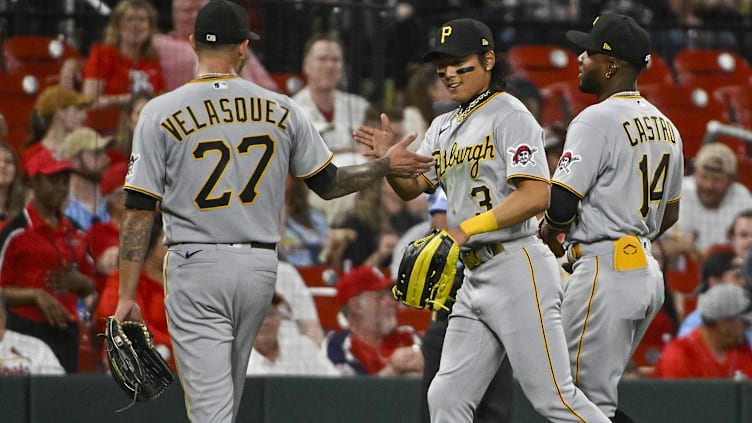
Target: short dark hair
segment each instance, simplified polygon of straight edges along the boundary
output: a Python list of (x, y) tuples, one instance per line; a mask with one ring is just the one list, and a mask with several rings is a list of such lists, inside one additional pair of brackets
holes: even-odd
[(307, 57), (315, 43), (321, 41), (326, 41), (333, 42), (338, 44), (344, 55), (345, 51), (345, 48), (343, 43), (336, 33), (330, 32), (325, 33), (321, 33), (315, 34), (305, 42), (303, 50), (303, 59), (308, 58)]
[(752, 209), (745, 209), (736, 215), (732, 222), (727, 231), (727, 236), (729, 239), (734, 236), (735, 227), (739, 220), (743, 218), (752, 218)]

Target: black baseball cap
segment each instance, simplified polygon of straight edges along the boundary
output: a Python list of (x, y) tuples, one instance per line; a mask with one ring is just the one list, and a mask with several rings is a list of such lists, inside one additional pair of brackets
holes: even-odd
[(492, 32), (487, 25), (477, 20), (466, 18), (452, 20), (446, 23), (441, 26), (431, 41), (430, 50), (425, 54), (423, 58), (425, 62), (431, 62), (438, 54), (444, 54), (457, 57), (462, 57), (477, 53), (494, 50), (494, 40)]
[(584, 50), (590, 50), (624, 60), (640, 68), (646, 67), (649, 61), (651, 50), (651, 42), (648, 34), (632, 17), (616, 14), (603, 14), (596, 18), (589, 33), (571, 30), (566, 33), (568, 40)]
[(233, 2), (225, 0), (211, 0), (198, 12), (194, 28), (194, 36), (197, 43), (209, 44), (213, 45), (232, 44), (238, 43), (245, 40), (257, 40), (261, 38), (258, 35), (250, 30), (249, 18), (247, 11), (237, 4)]

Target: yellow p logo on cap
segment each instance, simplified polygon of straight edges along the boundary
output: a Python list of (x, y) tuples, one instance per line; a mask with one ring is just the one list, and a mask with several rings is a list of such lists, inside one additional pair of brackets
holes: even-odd
[(452, 27), (450, 26), (443, 26), (441, 30), (441, 39), (440, 44), (444, 44), (446, 40), (446, 38), (450, 36), (452, 32)]

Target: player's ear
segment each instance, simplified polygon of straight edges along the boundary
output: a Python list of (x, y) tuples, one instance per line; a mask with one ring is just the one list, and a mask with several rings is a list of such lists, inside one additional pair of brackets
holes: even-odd
[(190, 34), (189, 36), (189, 40), (190, 44), (194, 51), (196, 51), (196, 45), (195, 38), (193, 34)]
[(492, 70), (495, 65), (496, 59), (495, 52), (491, 51), (488, 51), (484, 53), (483, 60), (484, 58), (483, 63), (482, 63), (486, 71), (488, 71)]

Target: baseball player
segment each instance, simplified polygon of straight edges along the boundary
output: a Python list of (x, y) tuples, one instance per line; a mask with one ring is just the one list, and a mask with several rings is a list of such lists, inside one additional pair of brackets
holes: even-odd
[(410, 152), (405, 148), (414, 137), (408, 136), (388, 152), (386, 157), (360, 165), (338, 168), (330, 163), (332, 155), (315, 129), (288, 97), (269, 91), (237, 76), (251, 40), (259, 37), (250, 31), (247, 11), (228, 0), (212, 0), (198, 13), (192, 42), (199, 61), (196, 79), (148, 103), (142, 110), (135, 132), (133, 150), (124, 186), (128, 190), (120, 237), (120, 287), (115, 319), (141, 321), (141, 313), (134, 299), (154, 211), (159, 200), (163, 216), (166, 243), (169, 247), (164, 266), (166, 305), (169, 328), (190, 420), (194, 422), (235, 422), (245, 381), (249, 356), (255, 336), (271, 304), (277, 269), (276, 243), (280, 240), (280, 223), (287, 172), (304, 179), (310, 188), (322, 197), (331, 198), (353, 192), (386, 175), (409, 176), (429, 169), (433, 159)]
[(598, 103), (584, 110), (571, 122), (566, 136), (565, 149), (552, 180), (551, 203), (541, 227), (541, 236), (559, 255), (564, 254), (555, 236), (566, 231), (567, 256), (573, 267), (573, 274), (566, 284), (561, 309), (563, 326), (566, 333), (575, 384), (608, 416), (614, 416), (617, 422), (630, 420), (617, 410), (617, 385), (632, 354), (664, 299), (663, 280), (659, 265), (650, 252), (651, 242), (677, 221), (683, 171), (682, 140), (674, 124), (637, 91), (637, 77), (648, 63), (651, 47), (648, 34), (631, 18), (614, 14), (605, 14), (596, 19), (590, 32), (568, 31), (567, 38), (584, 51), (579, 56), (580, 70), (579, 89), (597, 96)]
[[(434, 156), (435, 164), (431, 170), (415, 178), (388, 178), (392, 186), (405, 201), (440, 186), (446, 191), (448, 232), (462, 247), (461, 257), (465, 268), (464, 279), (449, 319), (438, 371), (427, 393), (432, 422), (472, 422), (476, 408), (502, 361), (507, 358), (526, 395), (536, 410), (552, 422), (609, 422), (608, 418), (573, 385), (559, 307), (562, 291), (555, 257), (535, 235), (537, 222), (534, 216), (547, 208), (549, 200), (549, 174), (543, 148), (544, 132), (531, 114), (519, 100), (504, 91), (502, 62), (495, 59), (493, 34), (485, 24), (471, 19), (457, 19), (442, 25), (425, 60), (434, 62), (438, 75), (460, 107), (435, 118), (417, 152)], [(362, 127), (354, 135), (358, 141), (372, 148), (371, 154), (378, 157), (394, 141), (387, 115), (382, 115), (382, 129)]]
[[(473, 423), (506, 423), (512, 421), (513, 387), (513, 375), (508, 360), (504, 360), (491, 381), (476, 410)], [(433, 314), (433, 318), (426, 329), (422, 340), (421, 349), (424, 361), (424, 367), (422, 376), (420, 405), (419, 410), (421, 422), (430, 422), (430, 417), (426, 395), (431, 382), (439, 368), (440, 358), (452, 303), (447, 302), (448, 310), (440, 310)], [(446, 222), (447, 199), (443, 190), (438, 186), (435, 191), (428, 196), (428, 208), (431, 228), (447, 229)], [(454, 291), (449, 298), (456, 298), (456, 292), (461, 285), (464, 278), (462, 271), (458, 269), (452, 289)], [(397, 275), (399, 270), (395, 269), (392, 274)], [(398, 258), (392, 261), (399, 262)]]

